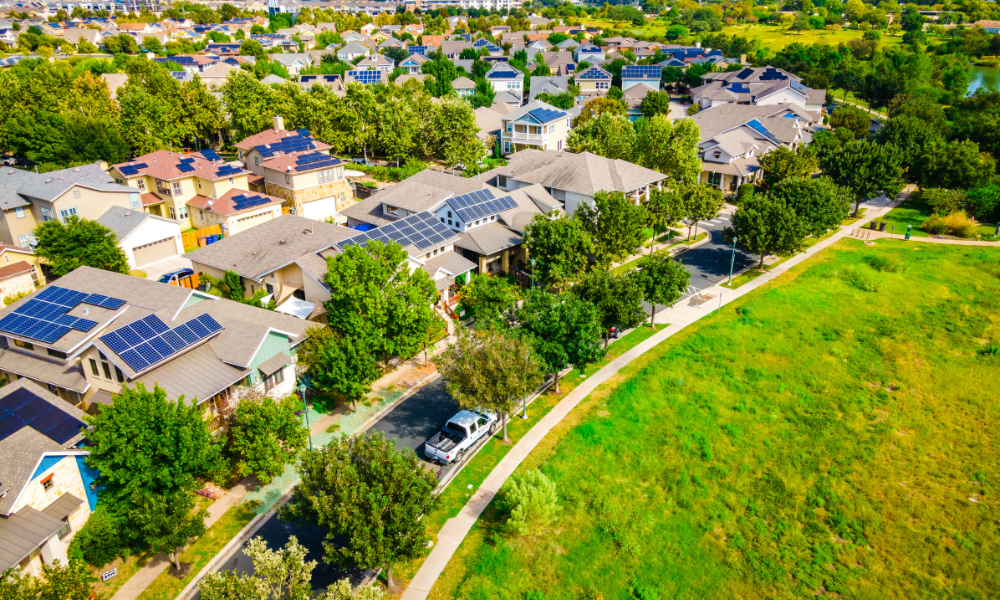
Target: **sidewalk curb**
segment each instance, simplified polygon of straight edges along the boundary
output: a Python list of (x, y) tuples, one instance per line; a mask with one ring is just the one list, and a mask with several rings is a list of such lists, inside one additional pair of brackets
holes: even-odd
[[(283, 504), (287, 503), (300, 479), (296, 481), (267, 512), (256, 516), (214, 556), (175, 598), (175, 600), (186, 600), (205, 576), (217, 570), (218, 564), (233, 551), (235, 545), (240, 545), (252, 537), (263, 525), (266, 520), (272, 517)], [(394, 409), (401, 403), (426, 384), (441, 376), (436, 370), (421, 380), (395, 401), (381, 410), (370, 418), (360, 427), (359, 431), (365, 431), (372, 425)]]

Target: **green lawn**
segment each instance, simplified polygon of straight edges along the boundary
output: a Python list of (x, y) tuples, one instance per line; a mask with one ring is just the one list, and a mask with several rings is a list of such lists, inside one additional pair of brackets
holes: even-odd
[[(758, 38), (773, 51), (777, 51), (792, 43), (812, 44), (823, 43), (831, 45), (835, 45), (863, 37), (863, 31), (844, 29), (836, 29), (830, 30), (824, 29), (805, 31), (790, 31), (774, 25), (755, 25), (735, 25), (722, 28), (722, 33), (729, 35), (737, 35), (753, 39)], [(893, 36), (883, 33), (882, 45), (898, 45), (902, 43), (902, 36)]]
[[(933, 214), (932, 208), (921, 198), (920, 194), (914, 194), (903, 203), (893, 209), (885, 216), (877, 220), (881, 222), (884, 221), (888, 223), (886, 231), (891, 231), (894, 225), (896, 234), (905, 234), (908, 226), (912, 226), (911, 237), (929, 237), (927, 233), (923, 231), (922, 226)], [(996, 224), (982, 224), (977, 229), (978, 233), (982, 235), (984, 239), (992, 239), (996, 229)]]
[[(996, 427), (1000, 413), (991, 384), (1000, 367), (1000, 249), (919, 245), (881, 239), (874, 248), (847, 238), (782, 277), (684, 331), (632, 363), (583, 402), (526, 461), (521, 469), (540, 468), (557, 484), (563, 509), (558, 522), (535, 539), (516, 538), (504, 532), (495, 503), (486, 510), (432, 591), (431, 598), (576, 599), (591, 587), (604, 599), (857, 598), (861, 599), (992, 598), (1000, 587), (1000, 536), (995, 505), (1000, 479), (1000, 435)], [(877, 271), (868, 264), (877, 259), (897, 272)]]

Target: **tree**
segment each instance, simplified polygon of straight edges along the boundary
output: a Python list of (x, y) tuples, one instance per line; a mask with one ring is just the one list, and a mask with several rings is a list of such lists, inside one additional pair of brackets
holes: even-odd
[(154, 37), (147, 36), (143, 38), (142, 46), (147, 52), (159, 53), (163, 51), (163, 47), (161, 43), (158, 39)]
[(601, 317), (605, 340), (605, 349), (608, 344), (608, 333), (610, 328), (616, 327), (620, 330), (634, 328), (644, 321), (641, 309), (643, 292), (636, 278), (630, 274), (617, 275), (606, 271), (594, 271), (572, 288), (572, 292), (580, 298), (593, 304)]
[(620, 262), (628, 258), (643, 241), (643, 227), (649, 220), (645, 208), (626, 196), (621, 192), (610, 192), (601, 191), (594, 195), (594, 208), (587, 203), (581, 203), (576, 212), (574, 217), (582, 223), (583, 227), (593, 241), (593, 250), (599, 265), (607, 269), (615, 262)]
[(312, 386), (319, 390), (349, 402), (356, 408), (357, 402), (362, 400), (372, 391), (372, 385), (381, 374), (368, 337), (372, 332), (362, 332), (358, 335), (348, 336), (327, 327), (316, 326), (308, 330), (309, 337), (303, 342), (298, 354), (298, 361), (306, 367)]
[(530, 338), (494, 328), (483, 328), (471, 333), (461, 329), (457, 342), (451, 345), (439, 358), (438, 370), (446, 381), (447, 389), (463, 408), (496, 413), (502, 421), (504, 443), (508, 441), (507, 424), (509, 416), (526, 397), (537, 389), (542, 382), (544, 366), (536, 354)]
[(538, 533), (540, 529), (552, 523), (560, 512), (555, 484), (537, 469), (530, 471), (516, 473), (503, 484), (500, 493), (500, 508), (508, 514), (506, 526), (512, 531), (520, 535), (529, 536)]
[(328, 323), (346, 337), (365, 339), (370, 343), (369, 350), (380, 360), (396, 357), (408, 358), (417, 353), (426, 340), (434, 318), (431, 306), (437, 297), (435, 285), (423, 269), (409, 270), (409, 255), (395, 241), (387, 244), (371, 240), (364, 245), (354, 244), (346, 246), (343, 252), (328, 260), (328, 270), (325, 281), (331, 290), (331, 299), (323, 304), (328, 312)]
[(682, 189), (683, 215), (689, 228), (688, 239), (691, 240), (692, 229), (697, 227), (698, 221), (714, 219), (725, 203), (722, 192), (708, 185), (702, 184), (694, 184)]
[(988, 153), (980, 152), (978, 143), (968, 140), (956, 140), (950, 142), (938, 141), (930, 142), (918, 160), (918, 172), (917, 179), (922, 187), (927, 188), (937, 187), (953, 189), (970, 189), (986, 186), (995, 180), (996, 161)]
[(272, 117), (275, 113), (276, 95), (271, 88), (261, 84), (251, 72), (243, 70), (234, 70), (227, 76), (227, 80), (222, 89), (223, 101), (229, 114), (230, 131), (234, 139), (242, 139), (258, 133), (268, 127)]
[(648, 119), (658, 115), (669, 115), (671, 102), (670, 95), (666, 90), (647, 93), (641, 101), (639, 107), (645, 117)]
[(254, 473), (263, 484), (269, 483), (273, 477), (281, 473), (286, 465), (294, 462), (296, 454), (307, 445), (308, 433), (295, 412), (300, 405), (297, 399), (291, 396), (279, 401), (259, 393), (241, 398), (229, 426), (228, 451), (234, 455), (236, 472), (243, 477)]
[(326, 561), (358, 565), (362, 568), (385, 568), (389, 589), (393, 590), (392, 565), (421, 556), (429, 538), (421, 517), (434, 505), (437, 480), (435, 474), (426, 470), (411, 450), (397, 451), (395, 441), (378, 432), (371, 434), (337, 438), (326, 446), (302, 454), (299, 463), (301, 482), (294, 490), (291, 501), (278, 512), (282, 518), (302, 521), (329, 530), (324, 544)]
[(807, 177), (817, 170), (818, 166), (817, 160), (813, 154), (807, 151), (802, 147), (796, 150), (792, 150), (784, 146), (780, 146), (762, 155), (759, 160), (763, 173), (763, 182), (765, 187), (770, 187), (782, 180), (791, 177)]
[[(597, 117), (606, 114), (625, 116), (626, 112), (626, 105), (619, 100), (610, 97), (610, 91), (608, 97), (597, 97), (590, 100), (586, 103), (578, 116), (573, 119), (572, 127), (576, 128)], [(613, 91), (618, 88), (612, 88)]]
[(573, 153), (588, 152), (611, 159), (630, 160), (635, 152), (637, 142), (635, 128), (626, 116), (607, 112), (572, 128), (567, 138), (567, 147)]
[(699, 153), (700, 133), (699, 127), (692, 119), (684, 119), (673, 123), (666, 115), (658, 115), (646, 121), (641, 120), (636, 123), (636, 151), (635, 162), (664, 174), (666, 178), (663, 184), (674, 189), (684, 186), (696, 184), (702, 169)]
[(131, 498), (127, 516), (129, 522), (137, 525), (143, 541), (153, 554), (166, 553), (177, 570), (181, 570), (178, 548), (184, 547), (191, 538), (203, 535), (206, 530), (204, 522), (209, 512), (204, 509), (194, 512), (195, 505), (194, 496), (188, 491), (173, 490), (167, 493), (151, 494), (140, 490)]
[(506, 277), (483, 275), (473, 275), (471, 284), (464, 287), (462, 291), (462, 305), (471, 310), (477, 321), (489, 321), (494, 320), (501, 316), (503, 312), (514, 306), (520, 298), (517, 287), (509, 282)]
[(441, 161), (445, 168), (453, 168), (461, 164), (467, 169), (479, 162), (487, 153), (486, 145), (478, 138), (479, 129), (474, 110), (470, 103), (461, 98), (451, 96), (442, 98), (435, 104), (431, 119), (430, 130), (434, 155)]
[(639, 260), (638, 269), (635, 275), (642, 290), (644, 300), (651, 305), (650, 327), (654, 326), (657, 305), (673, 305), (683, 294), (687, 289), (690, 279), (690, 272), (683, 266), (667, 254), (658, 253), (644, 256)]
[(826, 178), (790, 178), (782, 181), (773, 187), (770, 193), (772, 197), (786, 203), (802, 221), (803, 226), (808, 234), (819, 236), (829, 230), (836, 230), (850, 211), (851, 203), (848, 191), (838, 186)]
[(63, 565), (56, 559), (51, 563), (43, 563), (41, 577), (37, 578), (21, 572), (19, 566), (0, 573), (0, 598), (7, 600), (105, 600), (109, 597), (105, 594), (95, 594), (90, 585), (97, 581), (85, 564), (78, 560), (70, 560), (68, 565)]
[(524, 244), (528, 251), (532, 264), (534, 276), (540, 284), (559, 289), (564, 289), (581, 278), (589, 265), (588, 255), (594, 250), (593, 241), (579, 220), (573, 219), (563, 214), (553, 216), (537, 214), (525, 229)]
[(530, 290), (521, 306), (517, 309), (514, 321), (516, 331), (530, 335), (534, 340), (535, 351), (544, 364), (546, 372), (553, 374), (555, 381), (555, 392), (559, 392), (559, 372), (571, 365), (582, 370), (605, 355), (601, 343), (602, 329), (596, 308), (588, 302), (582, 301), (572, 294), (553, 295), (541, 290)]
[(198, 478), (214, 474), (221, 466), (220, 448), (203, 418), (204, 408), (194, 399), (185, 403), (183, 396), (175, 400), (168, 399), (164, 390), (156, 386), (150, 392), (140, 383), (133, 388), (124, 387), (111, 405), (104, 406), (98, 415), (84, 418), (90, 427), (85, 432), (90, 453), (86, 460), (88, 466), (100, 472), (101, 504), (116, 517), (121, 547), (149, 548), (154, 539), (161, 549), (196, 527), (186, 520), (193, 504), (185, 505), (199, 485)]
[(867, 137), (871, 124), (871, 120), (868, 114), (859, 108), (849, 105), (841, 105), (836, 108), (831, 117), (830, 122), (831, 127), (836, 128), (845, 127), (853, 133), (855, 138), (862, 138)]
[(902, 187), (903, 166), (901, 153), (893, 145), (882, 145), (864, 140), (851, 140), (842, 145), (839, 151), (822, 155), (820, 164), (824, 173), (830, 176), (835, 183), (849, 189), (855, 198), (855, 215), (862, 201), (880, 191), (890, 195), (898, 193)]
[(244, 56), (252, 56), (258, 61), (262, 61), (267, 60), (267, 55), (263, 47), (259, 41), (251, 39), (249, 40), (245, 40), (240, 43), (239, 55)]
[(36, 255), (46, 260), (54, 277), (61, 277), (81, 266), (87, 266), (127, 275), (129, 267), (125, 254), (117, 244), (117, 238), (113, 231), (97, 222), (79, 218), (74, 215), (67, 218), (65, 222), (54, 220), (43, 222), (35, 229), (35, 236), (37, 240)]
[(275, 551), (270, 549), (260, 536), (250, 539), (244, 552), (254, 562), (251, 574), (222, 570), (207, 575), (199, 584), (199, 596), (204, 600), (310, 600), (313, 596), (310, 583), (313, 571), (317, 565), (317, 561), (306, 561), (307, 549), (300, 545), (295, 536), (290, 536), (285, 548)]
[(758, 194), (746, 200), (732, 217), (732, 227), (725, 228), (724, 235), (728, 242), (732, 242), (734, 237), (738, 239), (738, 243), (749, 251), (760, 255), (760, 268), (763, 268), (764, 258), (768, 255), (786, 256), (801, 251), (803, 242), (807, 234), (806, 228), (793, 209), (783, 201)]

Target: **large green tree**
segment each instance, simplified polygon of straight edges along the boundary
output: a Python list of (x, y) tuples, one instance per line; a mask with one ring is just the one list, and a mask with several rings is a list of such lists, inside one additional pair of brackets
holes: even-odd
[(130, 270), (124, 251), (118, 245), (115, 233), (98, 222), (80, 218), (76, 215), (68, 217), (65, 221), (55, 220), (43, 222), (35, 230), (37, 245), (34, 252), (46, 261), (52, 274), (57, 277), (65, 275), (81, 266), (87, 266), (117, 273), (127, 274)]
[(949, 142), (937, 141), (929, 143), (918, 160), (917, 179), (923, 188), (971, 189), (986, 186), (995, 180), (996, 162), (988, 153), (981, 152), (976, 142), (966, 140), (956, 141)]
[(613, 263), (623, 261), (634, 253), (643, 241), (643, 227), (650, 221), (645, 208), (620, 192), (609, 192), (601, 191), (594, 195), (594, 207), (585, 202), (579, 206), (574, 217), (579, 220), (593, 241), (593, 250), (598, 263), (604, 269), (610, 268)]
[(855, 138), (862, 138), (867, 137), (871, 124), (871, 117), (861, 109), (851, 105), (841, 105), (836, 108), (830, 119), (830, 126), (834, 128), (845, 128), (849, 130), (853, 133)]
[(665, 175), (666, 179), (661, 184), (673, 189), (678, 189), (683, 186), (696, 184), (702, 169), (699, 153), (700, 131), (698, 126), (692, 119), (685, 119), (673, 122), (665, 115), (658, 115), (646, 121), (642, 119), (636, 123), (637, 139), (634, 158), (634, 162)]
[[(207, 575), (198, 585), (199, 597), (204, 600), (313, 600), (311, 580), (317, 561), (306, 561), (307, 549), (300, 545), (295, 536), (291, 536), (285, 547), (276, 551), (269, 548), (260, 536), (250, 539), (244, 552), (253, 561), (253, 568), (250, 574), (227, 570), (221, 570)], [(316, 600), (333, 600), (326, 593)]]
[(672, 305), (686, 292), (690, 279), (690, 272), (666, 253), (658, 253), (645, 256), (639, 260), (638, 269), (635, 274), (643, 293), (643, 300), (650, 304), (651, 317), (650, 322), (650, 327), (654, 326), (657, 306), (662, 305), (667, 306)]
[(195, 510), (194, 495), (188, 491), (173, 490), (165, 493), (154, 494), (143, 491), (136, 492), (130, 500), (124, 521), (136, 525), (145, 546), (154, 554), (165, 553), (179, 572), (181, 568), (179, 549), (186, 545), (191, 538), (198, 537), (206, 532), (204, 520), (209, 516), (206, 509)]
[(309, 336), (303, 343), (298, 353), (298, 362), (306, 367), (310, 383), (314, 388), (351, 404), (356, 408), (358, 402), (364, 399), (372, 390), (372, 385), (381, 374), (372, 347), (370, 335), (374, 332), (363, 331), (350, 336), (326, 327), (309, 328)]
[(781, 200), (758, 194), (750, 197), (740, 206), (732, 218), (732, 227), (725, 228), (724, 233), (728, 242), (736, 238), (741, 247), (760, 255), (760, 268), (763, 268), (764, 258), (769, 255), (787, 256), (801, 251), (808, 230), (802, 220), (788, 204)]
[(808, 233), (814, 235), (821, 235), (827, 231), (837, 229), (850, 210), (851, 200), (848, 191), (826, 178), (790, 178), (782, 181), (773, 187), (770, 193), (773, 198), (783, 201), (794, 210)]
[(392, 566), (421, 556), (429, 538), (421, 518), (435, 502), (436, 475), (426, 469), (411, 450), (397, 450), (395, 441), (376, 431), (372, 434), (338, 437), (326, 446), (302, 454), (299, 462), (300, 484), (295, 487), (290, 502), (279, 511), (282, 518), (300, 520), (328, 530), (324, 548), (327, 561), (374, 569), (384, 568), (390, 590), (394, 588)]
[(478, 163), (487, 153), (486, 145), (478, 137), (479, 128), (472, 105), (463, 99), (455, 97), (445, 97), (434, 104), (429, 132), (432, 137), (433, 154), (447, 169), (462, 165), (467, 169)]
[(0, 599), (5, 600), (107, 600), (107, 594), (96, 593), (90, 585), (98, 581), (84, 562), (71, 559), (68, 565), (60, 564), (57, 558), (55, 562), (42, 564), (40, 577), (36, 578), (22, 572), (16, 567), (0, 573)]
[(684, 187), (681, 194), (683, 204), (683, 216), (687, 223), (689, 229), (688, 238), (690, 240), (692, 232), (700, 221), (714, 219), (719, 213), (725, 202), (721, 191), (711, 186), (703, 184), (696, 184)]
[(526, 397), (537, 389), (543, 379), (544, 364), (534, 351), (534, 344), (530, 337), (517, 335), (515, 331), (486, 327), (471, 333), (461, 329), (457, 340), (439, 357), (438, 369), (445, 381), (449, 392), (463, 408), (493, 412), (501, 417), (504, 442), (508, 441), (507, 424), (509, 416)]
[(502, 276), (473, 275), (472, 280), (462, 291), (462, 305), (470, 309), (477, 320), (485, 322), (497, 319), (504, 312), (514, 307), (520, 298), (519, 289)]
[(612, 159), (631, 160), (635, 154), (637, 139), (634, 126), (624, 114), (619, 115), (607, 112), (574, 127), (569, 133), (567, 140), (567, 145), (569, 150), (576, 153), (587, 152)]
[(276, 400), (260, 393), (244, 396), (239, 402), (229, 425), (227, 450), (235, 461), (235, 470), (240, 476), (255, 475), (265, 485), (282, 472), (287, 464), (293, 463), (298, 452), (307, 446), (308, 432), (295, 412), (302, 404), (293, 396)]
[(613, 327), (623, 330), (633, 328), (642, 323), (644, 319), (642, 311), (643, 290), (637, 278), (631, 274), (615, 274), (605, 271), (599, 270), (591, 273), (571, 290), (574, 294), (595, 306), (601, 318), (606, 348), (608, 343), (608, 331)]
[(903, 185), (903, 158), (898, 149), (891, 145), (884, 145), (864, 140), (851, 140), (842, 145), (838, 152), (831, 152), (822, 156), (820, 165), (824, 173), (830, 176), (835, 183), (850, 190), (855, 199), (855, 215), (859, 211), (861, 202), (879, 192), (892, 196), (899, 192)]
[(581, 222), (562, 214), (553, 216), (547, 215), (536, 215), (525, 229), (524, 244), (527, 249), (536, 281), (540, 284), (560, 289), (564, 289), (581, 278), (589, 267), (589, 255), (594, 251), (594, 243)]
[(643, 201), (649, 221), (654, 230), (654, 239), (650, 243), (650, 253), (652, 253), (655, 245), (656, 234), (666, 229), (684, 217), (684, 197), (682, 193), (676, 190), (651, 189), (649, 194)]
[(796, 150), (792, 150), (784, 146), (780, 146), (775, 149), (761, 156), (759, 160), (763, 173), (763, 182), (766, 187), (772, 186), (784, 179), (791, 177), (807, 177), (817, 170), (818, 164), (814, 155), (802, 146)]
[(328, 259), (328, 270), (325, 280), (331, 292), (331, 299), (323, 304), (327, 310), (329, 324), (345, 336), (367, 340), (370, 344), (368, 350), (380, 360), (396, 357), (408, 358), (416, 354), (427, 340), (434, 317), (431, 306), (436, 300), (437, 290), (424, 269), (409, 269), (409, 255), (398, 243), (371, 241), (363, 245), (353, 244), (346, 246), (342, 253)]

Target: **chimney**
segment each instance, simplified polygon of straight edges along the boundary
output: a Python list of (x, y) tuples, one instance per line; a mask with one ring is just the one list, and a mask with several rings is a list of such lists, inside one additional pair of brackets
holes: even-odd
[(695, 42), (695, 47), (700, 49), (701, 47), (701, 42), (699, 41), (697, 42)]
[(283, 117), (277, 115), (273, 117), (273, 127), (275, 131), (284, 131), (284, 121)]
[(741, 54), (740, 57), (740, 64), (742, 65), (746, 65), (746, 54)]

